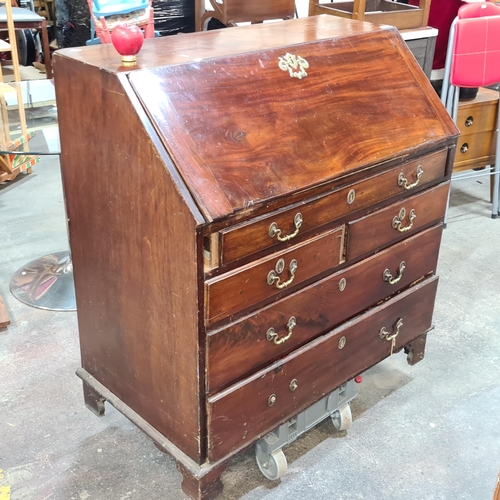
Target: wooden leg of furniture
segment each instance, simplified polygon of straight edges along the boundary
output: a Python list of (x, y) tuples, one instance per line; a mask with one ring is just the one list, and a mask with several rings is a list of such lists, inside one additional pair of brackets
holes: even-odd
[(104, 416), (105, 412), (105, 400), (94, 388), (90, 386), (87, 382), (83, 381), (83, 388), (85, 405), (96, 415), (100, 417)]
[(42, 46), (44, 57), (44, 63), (45, 65), (47, 78), (50, 79), (53, 77), (49, 42), (47, 29), (47, 25), (45, 20), (43, 20), (41, 30)]
[(184, 493), (194, 500), (211, 500), (220, 495), (223, 489), (223, 484), (221, 480), (221, 475), (225, 470), (227, 465), (225, 463), (214, 469), (204, 476), (200, 478), (195, 477), (179, 462), (177, 462), (177, 467), (183, 476), (183, 480), (181, 486)]
[(405, 346), (404, 350), (407, 355), (407, 360), (408, 364), (413, 366), (424, 358), (427, 334), (424, 334)]

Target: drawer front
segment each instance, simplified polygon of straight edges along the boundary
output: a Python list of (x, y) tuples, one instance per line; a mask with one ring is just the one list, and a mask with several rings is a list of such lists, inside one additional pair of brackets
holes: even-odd
[(209, 324), (224, 318), (281, 292), (285, 289), (298, 284), (334, 267), (338, 266), (342, 258), (344, 228), (342, 227), (327, 232), (302, 244), (297, 245), (284, 252), (277, 252), (270, 256), (226, 274), (207, 281), (206, 285), (206, 319)]
[(401, 348), (431, 328), (432, 314), (438, 278), (432, 278), (402, 293), (395, 298), (347, 323), (341, 327), (314, 341), (267, 369), (213, 397), (208, 399), (208, 455), (210, 461), (216, 461), (230, 453), (251, 443), (312, 404), (344, 382), (390, 355), (392, 341), (388, 341), (381, 329), (385, 328), (389, 336), (396, 333), (394, 351)]
[(496, 129), (497, 122), (498, 92), (495, 99), (474, 105), (468, 105), (467, 101), (463, 101), (459, 103), (459, 107), (457, 115), (457, 122), (456, 122), (461, 134), (468, 135), (487, 131), (491, 131)]
[(253, 315), (209, 335), (207, 341), (207, 389), (209, 393), (214, 393), (291, 352), (326, 331), (409, 285), (420, 278), (434, 271), (436, 267), (442, 231), (442, 223), (399, 243), (374, 256), (324, 279), (264, 309)]
[(347, 260), (353, 260), (363, 255), (376, 250), (418, 231), (422, 228), (443, 217), (445, 212), (448, 197), (449, 181), (425, 192), (411, 197), (382, 209), (349, 224), (348, 231), (348, 241)]
[(461, 135), (458, 140), (456, 153), (454, 163), (459, 165), (463, 162), (470, 162), (476, 159), (479, 160), (486, 157), (494, 157), (496, 146), (496, 133), (492, 131), (468, 135)]
[(221, 263), (224, 264), (273, 246), (279, 244), (280, 240), (291, 241), (314, 229), (355, 211), (365, 208), (397, 195), (438, 179), (444, 175), (447, 150), (440, 151), (407, 163), (401, 166), (314, 200), (254, 221), (221, 231)]

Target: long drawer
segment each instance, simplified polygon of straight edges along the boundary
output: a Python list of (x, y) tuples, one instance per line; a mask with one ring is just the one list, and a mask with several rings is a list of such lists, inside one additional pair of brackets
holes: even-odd
[(314, 229), (346, 215), (388, 199), (399, 194), (427, 184), (443, 176), (448, 151), (445, 149), (408, 162), (398, 167), (310, 201), (255, 220), (222, 230), (220, 234), (221, 262), (223, 264), (271, 247), (283, 241), (291, 241)]
[(448, 198), (449, 181), (436, 187), (393, 204), (348, 224), (348, 230), (347, 261), (353, 260), (387, 246), (392, 243), (413, 234), (432, 223), (442, 218), (445, 212)]
[(442, 232), (442, 223), (399, 243), (355, 265), (351, 266), (283, 299), (272, 305), (223, 329), (210, 332), (207, 341), (207, 391), (213, 393), (283, 356), (300, 346), (407, 286), (435, 270)]
[(347, 323), (301, 348), (266, 369), (212, 397), (207, 399), (208, 421), (208, 457), (210, 461), (215, 461), (236, 450), (244, 447), (301, 411), (344, 382), (390, 355), (392, 349), (397, 350), (431, 329), (432, 314), (438, 279), (433, 277)]
[(253, 305), (280, 292), (290, 286), (294, 286), (329, 269), (338, 266), (342, 258), (344, 228), (340, 227), (282, 252), (277, 252), (267, 257), (229, 273), (219, 276), (206, 282), (206, 319), (208, 324), (212, 323)]

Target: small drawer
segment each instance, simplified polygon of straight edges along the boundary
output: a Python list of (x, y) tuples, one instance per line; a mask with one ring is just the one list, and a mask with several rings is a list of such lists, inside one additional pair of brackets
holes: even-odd
[(377, 250), (418, 231), (422, 228), (443, 217), (445, 213), (450, 182), (448, 182), (394, 204), (348, 224), (348, 241), (347, 260), (353, 260), (361, 256)]
[(207, 392), (214, 393), (276, 360), (346, 320), (365, 310), (435, 270), (443, 226), (441, 224), (405, 240), (359, 263), (349, 267), (271, 305), (227, 327), (210, 333), (207, 340)]
[(221, 265), (287, 241), (298, 239), (305, 233), (353, 212), (370, 206), (443, 177), (448, 150), (444, 149), (409, 162), (385, 172), (318, 198), (252, 221), (220, 231)]
[(208, 458), (212, 462), (246, 446), (303, 410), (346, 381), (390, 355), (391, 350), (396, 351), (426, 332), (431, 328), (432, 314), (438, 279), (431, 278), (336, 329), (301, 348), (268, 368), (208, 399)]
[(498, 101), (499, 95), (497, 91), (481, 88), (476, 98), (472, 100), (466, 100), (460, 101), (457, 116), (457, 125), (462, 135), (466, 135), (495, 130), (497, 125), (497, 117)]
[(246, 308), (256, 305), (260, 302), (287, 289), (339, 265), (342, 258), (344, 228), (340, 227), (284, 251), (275, 253), (267, 257), (231, 272), (206, 281), (205, 285), (206, 297), (206, 322), (210, 324)]
[(456, 152), (454, 161), (454, 165), (459, 165), (464, 162), (472, 162), (475, 160), (480, 161), (489, 157), (494, 157), (496, 148), (496, 132), (492, 131), (466, 135), (461, 135), (458, 139)]

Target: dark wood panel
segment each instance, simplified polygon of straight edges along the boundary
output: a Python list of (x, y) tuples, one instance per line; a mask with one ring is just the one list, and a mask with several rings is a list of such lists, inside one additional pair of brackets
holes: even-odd
[[(386, 246), (392, 242), (399, 240), (417, 232), (431, 223), (442, 218), (444, 214), (448, 198), (449, 181), (429, 190), (393, 204), (386, 208), (382, 209), (349, 224), (348, 228), (347, 259), (352, 260)], [(394, 224), (399, 219), (400, 223)]]
[[(307, 76), (299, 80), (280, 68), (279, 61), (286, 53), (283, 48), (132, 73), (130, 79), (206, 218), (213, 220), (294, 192), (298, 192), (391, 159), (419, 145), (435, 147), (447, 134), (428, 97), (417, 84), (414, 75), (404, 63), (401, 53), (408, 49), (396, 32), (388, 30), (366, 34), (354, 44), (351, 36), (302, 45), (293, 50), (308, 62)], [(406, 62), (421, 71), (412, 55)], [(277, 40), (280, 34), (279, 22), (275, 27)], [(366, 74), (370, 74), (370, 86), (366, 82)]]
[[(415, 286), (392, 300), (359, 317), (300, 349), (265, 370), (209, 399), (208, 455), (210, 460), (216, 460), (236, 449), (248, 445), (254, 440), (270, 431), (349, 379), (388, 356), (391, 351), (391, 343), (379, 336), (383, 326), (390, 332), (395, 332), (395, 326), (401, 319), (402, 323), (393, 350), (399, 349), (431, 328), (432, 313), (437, 285), (437, 277), (423, 284)], [(298, 387), (293, 393), (289, 387), (293, 379), (297, 381)], [(277, 398), (273, 406), (269, 406), (268, 401), (272, 394)]]
[[(343, 188), (325, 196), (309, 202), (298, 204), (292, 208), (221, 231), (221, 264), (225, 263), (273, 246), (279, 244), (278, 236), (270, 237), (270, 225), (275, 224), (281, 231), (280, 238), (292, 235), (297, 229), (294, 219), (299, 213), (302, 221), (298, 229), (296, 237), (288, 241), (293, 242), (309, 231), (348, 214), (373, 205), (405, 192), (410, 192), (444, 176), (447, 150), (442, 150), (432, 154), (416, 159), (381, 174)], [(407, 182), (398, 182), (402, 174)], [(422, 168), (422, 174), (417, 178), (417, 172)], [(414, 183), (418, 184), (413, 188), (407, 188)]]
[[(302, 244), (297, 245), (285, 252), (277, 252), (271, 255), (233, 272), (222, 275), (206, 282), (206, 305), (207, 323), (213, 323), (279, 293), (285, 288), (295, 286), (329, 269), (339, 265), (342, 255), (344, 229), (342, 227), (327, 232)], [(275, 272), (276, 278), (270, 284), (267, 278), (270, 272)], [(278, 265), (279, 260), (283, 261), (283, 268), (279, 272)], [(292, 262), (296, 262), (296, 270), (291, 270)], [(284, 286), (288, 281), (289, 285)]]
[(196, 222), (181, 191), (168, 174), (162, 155), (153, 145), (154, 132), (143, 125), (144, 114), (137, 102), (139, 114), (135, 111), (126, 90), (113, 75), (68, 59), (62, 65), (55, 55), (55, 77), (62, 149), (61, 163), (69, 223), (69, 233), (73, 259), (83, 368), (161, 433), (197, 462), (203, 456), (199, 438), (203, 410), (199, 406), (199, 357), (198, 336), (199, 312), (197, 277), (197, 262), (200, 257), (196, 241)]
[[(253, 371), (283, 356), (328, 330), (388, 297), (436, 269), (442, 230), (441, 225), (422, 232), (374, 256), (329, 277), (221, 330), (215, 331), (208, 336), (207, 349), (207, 391), (213, 394)], [(297, 325), (291, 330), (292, 334), (285, 342), (278, 344), (265, 338), (269, 328), (274, 328), (278, 342), (289, 334), (288, 323), (293, 316)], [(393, 281), (401, 275), (400, 280), (392, 284), (384, 279), (385, 270), (391, 272)], [(404, 271), (400, 273), (404, 261)]]

